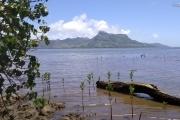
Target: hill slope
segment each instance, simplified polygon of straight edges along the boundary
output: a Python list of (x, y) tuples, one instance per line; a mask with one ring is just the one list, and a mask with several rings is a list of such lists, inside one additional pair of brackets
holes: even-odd
[(133, 48), (150, 47), (168, 47), (157, 43), (153, 44), (142, 43), (135, 40), (130, 39), (127, 35), (123, 34), (112, 34), (101, 31), (96, 35), (96, 36), (90, 39), (88, 38), (79, 38), (81, 37), (75, 38), (70, 38), (62, 40), (51, 40), (49, 45), (47, 47), (44, 43), (40, 43), (39, 48)]

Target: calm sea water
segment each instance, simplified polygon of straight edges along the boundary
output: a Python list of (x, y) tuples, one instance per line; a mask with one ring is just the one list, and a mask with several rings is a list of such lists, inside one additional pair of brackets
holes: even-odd
[[(120, 72), (120, 81), (129, 81), (129, 70), (136, 70), (134, 76), (134, 80), (138, 82), (152, 83), (156, 85), (163, 91), (176, 96), (180, 96), (180, 53), (180, 49), (161, 49), (143, 48), (140, 49), (39, 49), (32, 52), (33, 54), (37, 56), (41, 64), (41, 69), (40, 67), (42, 73), (47, 72), (51, 72), (51, 86), (53, 91), (52, 96), (56, 97), (61, 100), (68, 103), (69, 108), (73, 108), (81, 103), (80, 91), (79, 86), (81, 81), (86, 80), (87, 73), (93, 73), (96, 81), (100, 75), (102, 81), (107, 79), (107, 73), (109, 70), (112, 74), (112, 80), (117, 81), (117, 73)], [(99, 92), (91, 86), (92, 92), (91, 99), (87, 97), (86, 104), (105, 103), (108, 101), (104, 97), (103, 92)], [(65, 80), (64, 87), (62, 85), (62, 78), (66, 79)], [(127, 101), (121, 99), (120, 102), (124, 103)], [(145, 57), (141, 57), (142, 53)], [(100, 111), (104, 111), (103, 107)], [(89, 96), (86, 91), (86, 96)], [(99, 111), (98, 108), (95, 110)]]

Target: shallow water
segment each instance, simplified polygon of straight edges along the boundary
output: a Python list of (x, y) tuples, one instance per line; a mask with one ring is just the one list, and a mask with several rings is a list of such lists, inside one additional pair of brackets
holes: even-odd
[[(81, 101), (81, 92), (79, 86), (81, 81), (85, 80), (88, 73), (94, 72), (95, 82), (100, 75), (102, 80), (106, 80), (107, 78), (106, 72), (111, 71), (112, 75), (112, 80), (117, 80), (117, 73), (120, 72), (120, 81), (129, 81), (129, 70), (134, 69), (136, 70), (134, 77), (134, 81), (140, 82), (151, 83), (156, 85), (163, 91), (176, 96), (180, 96), (180, 80), (180, 73), (179, 75), (180, 67), (180, 49), (152, 49), (146, 48), (144, 49), (39, 49), (32, 52), (38, 57), (41, 64), (41, 72), (51, 72), (51, 98), (56, 101), (65, 101), (67, 108), (63, 111), (63, 115), (64, 114), (70, 112), (82, 112)], [(135, 117), (139, 117), (140, 112), (142, 112), (142, 119), (169, 119), (173, 118), (180, 119), (180, 107), (170, 106), (165, 105), (148, 100), (138, 98), (134, 98)], [(106, 91), (94, 88), (91, 84), (91, 94), (89, 97), (88, 89), (88, 85), (86, 81), (86, 89), (84, 95), (85, 112), (90, 114), (92, 119), (109, 119), (109, 106), (104, 104), (109, 104), (108, 99)], [(127, 119), (131, 118), (131, 116), (130, 97), (126, 95), (114, 93), (113, 96), (114, 100), (116, 97), (116, 102), (113, 103), (113, 119)], [(41, 91), (42, 86), (39, 80), (38, 90)], [(65, 80), (64, 87), (62, 82), (62, 78), (66, 79)], [(60, 116), (58, 115), (62, 113), (56, 113), (55, 118)], [(145, 54), (145, 58), (141, 58), (141, 54)]]

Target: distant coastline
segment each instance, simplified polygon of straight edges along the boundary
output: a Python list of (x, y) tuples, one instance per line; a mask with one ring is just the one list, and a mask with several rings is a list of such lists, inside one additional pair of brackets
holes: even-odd
[(64, 40), (50, 40), (50, 44), (48, 46), (44, 44), (46, 43), (41, 42), (38, 47), (40, 49), (64, 49), (83, 48), (119, 48), (168, 48), (170, 47), (159, 43), (151, 43), (153, 44), (138, 42), (140, 41), (133, 40), (126, 35), (127, 34), (113, 34), (102, 31), (100, 31), (96, 36), (90, 39), (88, 38), (80, 38), (82, 37), (74, 38), (68, 38)]

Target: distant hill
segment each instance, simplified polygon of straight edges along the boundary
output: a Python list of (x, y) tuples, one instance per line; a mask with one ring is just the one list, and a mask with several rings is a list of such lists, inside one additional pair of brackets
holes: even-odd
[(134, 48), (151, 47), (169, 47), (158, 43), (151, 44), (143, 43), (142, 43), (135, 40), (130, 39), (126, 34), (115, 34), (107, 33), (103, 31), (100, 31), (96, 36), (90, 39), (88, 38), (83, 38), (79, 37), (75, 38), (70, 38), (62, 40), (51, 40), (49, 45), (47, 47), (44, 43), (40, 43), (39, 47), (37, 48)]

